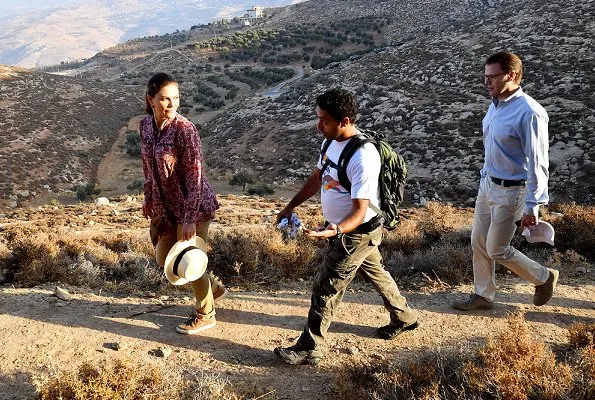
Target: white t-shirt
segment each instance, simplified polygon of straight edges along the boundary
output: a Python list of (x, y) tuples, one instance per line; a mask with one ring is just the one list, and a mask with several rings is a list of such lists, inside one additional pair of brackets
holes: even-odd
[[(321, 200), (323, 214), (326, 220), (332, 223), (337, 224), (345, 218), (352, 210), (352, 204), (351, 199), (368, 199), (373, 204), (380, 208), (380, 194), (378, 180), (381, 166), (379, 153), (372, 143), (367, 143), (357, 149), (346, 168), (346, 173), (351, 185), (351, 195), (340, 183), (338, 177), (337, 164), (342, 151), (350, 140), (339, 142), (333, 140), (323, 157), (319, 157), (317, 167), (321, 170), (328, 157), (330, 161), (322, 174)], [(366, 222), (378, 214), (368, 207), (363, 222)]]

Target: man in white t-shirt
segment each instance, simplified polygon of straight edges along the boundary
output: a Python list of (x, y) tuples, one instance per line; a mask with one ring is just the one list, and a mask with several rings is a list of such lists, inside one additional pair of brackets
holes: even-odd
[(357, 107), (354, 94), (342, 89), (331, 89), (318, 97), (316, 111), (318, 119), (317, 128), (331, 144), (319, 158), (317, 166), (304, 185), (277, 217), (278, 222), (284, 217), (289, 218), (295, 208), (321, 190), (321, 201), (323, 214), (327, 221), (324, 227), (302, 230), (310, 237), (328, 240), (328, 250), (314, 281), (310, 309), (306, 326), (296, 344), (287, 348), (279, 347), (274, 350), (275, 354), (289, 364), (317, 364), (322, 357), (322, 347), (333, 315), (349, 284), (358, 272), (368, 281), (372, 283), (381, 296), (390, 316), (390, 323), (377, 329), (377, 333), (381, 338), (392, 339), (404, 331), (415, 329), (418, 325), (416, 313), (409, 307), (389, 272), (384, 269), (378, 246), (382, 239), (381, 218), (370, 208), (370, 204), (380, 207), (380, 195), (378, 183), (380, 170), (380, 156), (374, 145), (368, 143), (357, 149), (346, 167), (347, 176), (351, 184), (351, 191), (346, 190), (339, 182), (337, 166), (341, 153), (351, 138), (360, 133), (355, 125)]

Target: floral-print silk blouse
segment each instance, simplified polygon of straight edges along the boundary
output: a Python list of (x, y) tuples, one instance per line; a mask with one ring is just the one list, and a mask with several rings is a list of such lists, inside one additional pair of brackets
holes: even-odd
[(169, 221), (173, 216), (178, 224), (189, 223), (196, 223), (214, 218), (215, 212), (219, 207), (214, 191), (208, 182), (204, 173), (202, 147), (197, 128), (194, 124), (179, 113), (160, 130), (156, 125), (153, 116), (149, 115), (141, 120), (139, 128), (141, 139), (141, 148), (143, 168), (145, 177), (144, 192), (146, 204), (151, 206), (153, 217), (160, 216), (170, 216)]

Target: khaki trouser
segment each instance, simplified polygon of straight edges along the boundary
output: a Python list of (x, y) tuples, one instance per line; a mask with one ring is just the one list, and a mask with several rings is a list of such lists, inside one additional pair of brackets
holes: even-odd
[[(197, 280), (190, 282), (196, 301), (196, 310), (198, 318), (209, 318), (215, 315), (214, 303), (212, 289), (221, 285), (211, 274), (207, 272), (202, 277)], [(164, 234), (160, 237), (155, 251), (157, 264), (164, 267), (166, 257), (172, 246), (178, 241), (182, 239), (182, 225), (178, 224), (177, 230), (172, 230)], [(196, 235), (201, 238), (207, 243), (208, 239), (208, 231), (211, 220), (207, 220), (200, 223), (196, 224)]]
[(333, 239), (329, 240), (328, 250), (322, 265), (317, 273), (314, 283), (307, 323), (296, 345), (304, 350), (318, 350), (323, 343), (334, 313), (342, 299), (346, 289), (357, 273), (361, 274), (365, 280), (372, 283), (381, 296), (385, 306), (390, 315), (391, 324), (396, 325), (414, 323), (417, 319), (417, 315), (408, 305), (406, 299), (401, 295), (395, 282), (389, 272), (384, 269), (381, 256), (378, 247), (382, 239), (382, 228), (380, 227), (369, 233), (365, 234), (352, 233), (346, 234), (340, 239)]
[(495, 275), (495, 262), (501, 264), (516, 274), (535, 285), (540, 285), (546, 282), (549, 275), (547, 268), (532, 260), (514, 248), (510, 244), (516, 229), (515, 221), (520, 220), (524, 209), (526, 186), (503, 187), (492, 182), (489, 176), (481, 179), (474, 212), (474, 219), (471, 237), (471, 243), (473, 251), (473, 264), (475, 293), (493, 302), (496, 290)]

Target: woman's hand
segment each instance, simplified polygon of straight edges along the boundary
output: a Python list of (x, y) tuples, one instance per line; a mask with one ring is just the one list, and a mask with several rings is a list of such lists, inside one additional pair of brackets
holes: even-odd
[(142, 210), (143, 216), (148, 217), (150, 217), (152, 214), (152, 209), (151, 205), (146, 202), (146, 200), (143, 200)]
[(196, 234), (196, 225), (193, 223), (184, 223), (182, 226), (182, 240), (188, 240), (195, 236)]

